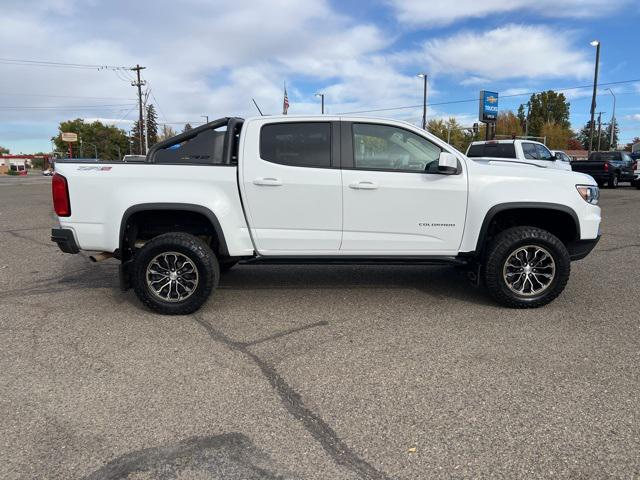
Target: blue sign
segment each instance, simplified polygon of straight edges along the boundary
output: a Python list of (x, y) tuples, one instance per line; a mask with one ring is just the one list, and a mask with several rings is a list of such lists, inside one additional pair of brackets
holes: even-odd
[(479, 112), (479, 121), (487, 123), (496, 122), (498, 114), (498, 93), (483, 90), (480, 91)]

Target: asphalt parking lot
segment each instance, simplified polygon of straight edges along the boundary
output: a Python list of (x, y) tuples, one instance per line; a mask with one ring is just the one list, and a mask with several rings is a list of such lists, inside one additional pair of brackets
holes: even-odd
[(0, 478), (177, 479), (313, 479), (520, 478), (631, 478), (640, 476), (640, 255), (640, 191), (627, 187), (602, 191), (603, 239), (589, 258), (573, 264), (572, 277), (563, 295), (546, 308), (528, 311), (505, 310), (468, 284), (462, 272), (446, 267), (238, 266), (223, 277), (218, 291), (198, 314), (185, 317), (161, 317), (143, 309), (133, 293), (119, 291), (115, 259), (92, 265), (85, 255), (64, 255), (48, 239), (53, 222), (48, 177), (0, 180), (0, 442)]

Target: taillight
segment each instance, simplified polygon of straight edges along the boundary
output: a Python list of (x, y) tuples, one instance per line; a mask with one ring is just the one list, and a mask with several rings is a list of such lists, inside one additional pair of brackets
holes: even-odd
[(634, 172), (637, 168), (637, 166), (638, 162), (636, 161), (635, 161), (632, 163), (632, 167), (631, 167)]
[(53, 204), (56, 215), (60, 217), (67, 217), (71, 215), (70, 202), (67, 181), (65, 177), (57, 173), (55, 173), (52, 178), (52, 190)]
[(604, 163), (604, 171), (607, 172), (609, 171), (609, 165), (608, 163)]

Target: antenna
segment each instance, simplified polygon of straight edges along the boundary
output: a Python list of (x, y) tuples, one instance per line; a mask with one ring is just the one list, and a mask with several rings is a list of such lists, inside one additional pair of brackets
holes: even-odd
[(261, 116), (265, 116), (264, 115), (258, 105), (254, 98), (252, 98), (252, 100), (254, 104)]

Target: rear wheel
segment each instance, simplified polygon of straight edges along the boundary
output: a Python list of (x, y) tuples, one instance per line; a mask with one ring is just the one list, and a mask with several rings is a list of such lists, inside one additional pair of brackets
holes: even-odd
[(563, 291), (570, 275), (570, 259), (567, 249), (559, 239), (547, 231), (533, 227), (514, 227), (501, 232), (489, 245), (483, 271), (484, 282), (489, 292), (498, 302), (513, 308), (534, 308), (548, 304)]
[(136, 295), (147, 307), (161, 314), (183, 315), (193, 313), (205, 303), (213, 289), (217, 286), (219, 278), (219, 267), (215, 255), (206, 243), (192, 235), (177, 232), (164, 234), (154, 238), (148, 242), (136, 253), (133, 268), (133, 284)]
[(619, 177), (617, 174), (613, 174), (610, 178), (608, 182), (608, 187), (614, 189), (618, 187), (619, 181)]

